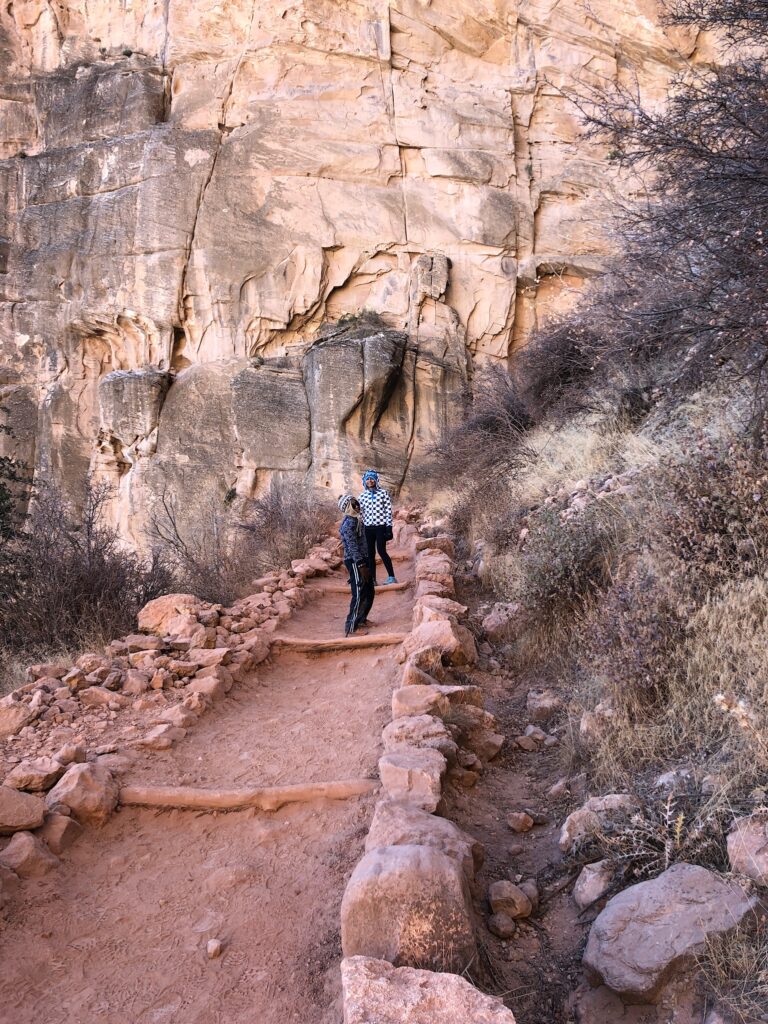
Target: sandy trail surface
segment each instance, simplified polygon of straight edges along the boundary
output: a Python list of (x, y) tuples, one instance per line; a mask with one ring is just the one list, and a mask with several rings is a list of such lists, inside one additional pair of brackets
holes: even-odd
[[(295, 1020), (315, 1024), (337, 1024), (341, 1017), (339, 976), (339, 906), (348, 875), (361, 854), (374, 796), (337, 801), (317, 801), (288, 806), (275, 813), (244, 811), (225, 814), (122, 809), (100, 830), (90, 830), (65, 854), (60, 868), (39, 881), (25, 881), (12, 903), (0, 936), (0, 1021), (5, 1024), (268, 1024)], [(221, 702), (170, 750), (139, 756), (121, 782), (231, 787), (285, 784), (374, 776), (395, 677), (395, 647), (321, 654), (278, 653)], [(348, 599), (317, 584), (318, 596), (283, 625), (284, 634), (322, 640), (341, 635)], [(371, 632), (408, 632), (414, 593), (410, 590), (376, 594)], [(224, 943), (221, 958), (208, 960), (205, 944), (214, 937)], [(401, 561), (398, 574), (407, 579), (412, 567)]]

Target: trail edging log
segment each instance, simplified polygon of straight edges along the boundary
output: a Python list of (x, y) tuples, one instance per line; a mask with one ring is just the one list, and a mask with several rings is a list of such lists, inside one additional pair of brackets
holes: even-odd
[(379, 781), (374, 779), (355, 779), (349, 780), (233, 790), (221, 789), (205, 789), (183, 786), (127, 786), (120, 788), (119, 803), (124, 806), (140, 806), (179, 809), (214, 810), (234, 810), (252, 807), (268, 811), (276, 810), (285, 804), (320, 799), (345, 799), (372, 793), (379, 788)]
[(407, 634), (373, 634), (361, 636), (352, 636), (323, 641), (309, 640), (297, 637), (275, 637), (274, 644), (284, 648), (306, 653), (320, 653), (342, 649), (361, 649), (400, 645), (406, 638)]

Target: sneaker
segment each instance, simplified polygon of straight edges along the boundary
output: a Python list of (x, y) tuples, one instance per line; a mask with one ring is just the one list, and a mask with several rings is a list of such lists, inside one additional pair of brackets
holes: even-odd
[(385, 585), (395, 584), (397, 583), (397, 579), (393, 576), (389, 576), (385, 581)]

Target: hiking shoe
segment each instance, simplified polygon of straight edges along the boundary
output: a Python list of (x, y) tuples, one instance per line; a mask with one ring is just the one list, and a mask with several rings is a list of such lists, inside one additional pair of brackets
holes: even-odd
[(395, 584), (397, 583), (397, 579), (393, 576), (389, 576), (385, 581), (385, 585)]

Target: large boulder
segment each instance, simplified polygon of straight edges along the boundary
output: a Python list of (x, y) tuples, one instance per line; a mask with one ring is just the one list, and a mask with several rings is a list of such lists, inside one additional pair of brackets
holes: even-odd
[(700, 866), (681, 863), (674, 865), (658, 877), (632, 886), (611, 899), (592, 925), (584, 957), (584, 965), (592, 980), (605, 984), (623, 997), (643, 1001), (651, 1001), (671, 976), (689, 967), (710, 937), (730, 932), (758, 905), (756, 899), (748, 897), (739, 886)]
[(384, 790), (389, 797), (422, 809), (433, 813), (439, 805), (442, 795), (442, 780), (447, 769), (447, 760), (440, 751), (430, 747), (419, 748), (404, 744), (381, 758), (378, 764), (380, 777)]
[(403, 686), (393, 691), (392, 700), (392, 719), (428, 714), (443, 719), (449, 711), (450, 705), (447, 697), (442, 693), (437, 685), (428, 685), (419, 684)]
[(474, 664), (477, 659), (477, 653), (474, 640), (470, 631), (450, 620), (423, 622), (411, 632), (403, 643), (399, 656), (399, 662), (405, 662), (410, 656), (423, 649), (436, 649), (440, 651), (444, 661), (449, 664), (459, 666)]
[(23, 831), (15, 834), (9, 843), (0, 853), (0, 865), (12, 870), (21, 878), (35, 878), (42, 877), (59, 864), (59, 860), (38, 837), (27, 831)]
[(750, 878), (762, 885), (768, 886), (768, 813), (761, 812), (737, 820), (727, 839), (727, 848), (730, 865), (733, 870)]
[(431, 846), (451, 857), (461, 864), (466, 876), (471, 881), (483, 861), (483, 848), (481, 843), (470, 836), (449, 820), (427, 812), (413, 805), (396, 800), (384, 799), (377, 803), (373, 819), (370, 826), (365, 845), (366, 852), (382, 847), (405, 845)]
[(341, 913), (342, 947), (345, 956), (368, 956), (386, 960), (398, 966), (420, 965), (433, 970), (464, 971), (477, 954), (471, 916), (469, 890), (462, 866), (453, 858), (431, 846), (399, 845), (375, 849), (367, 853), (355, 868), (344, 894)]
[(138, 613), (138, 628), (144, 632), (151, 633), (161, 637), (171, 632), (170, 627), (173, 622), (183, 615), (195, 614), (201, 608), (202, 602), (196, 596), (189, 594), (169, 594), (155, 599), (147, 603)]
[(457, 751), (456, 745), (450, 732), (441, 720), (431, 715), (423, 714), (397, 718), (385, 727), (382, 733), (384, 748), (387, 753), (392, 752), (404, 745), (415, 747), (429, 747), (440, 751), (450, 763), (455, 762)]
[(38, 827), (43, 823), (45, 812), (45, 804), (41, 798), (22, 792), (4, 785), (0, 787), (0, 835), (5, 835), (20, 831)]
[(405, 967), (395, 968), (388, 961), (361, 956), (343, 959), (341, 967), (342, 977), (344, 1024), (515, 1024), (515, 1017), (499, 998), (482, 993), (467, 981), (455, 974), (435, 972)]
[(33, 708), (28, 704), (21, 701), (14, 701), (10, 695), (0, 702), (0, 740), (16, 735), (21, 729), (32, 722), (39, 715), (39, 708)]
[(14, 767), (5, 779), (4, 785), (18, 790), (35, 791), (45, 791), (55, 784), (64, 772), (64, 766), (55, 759), (43, 756), (30, 760), (22, 761)]
[(100, 825), (106, 822), (117, 804), (118, 796), (118, 786), (109, 770), (97, 764), (86, 763), (71, 765), (55, 787), (49, 791), (46, 802), (50, 808), (59, 803), (69, 807), (76, 818), (81, 824)]

